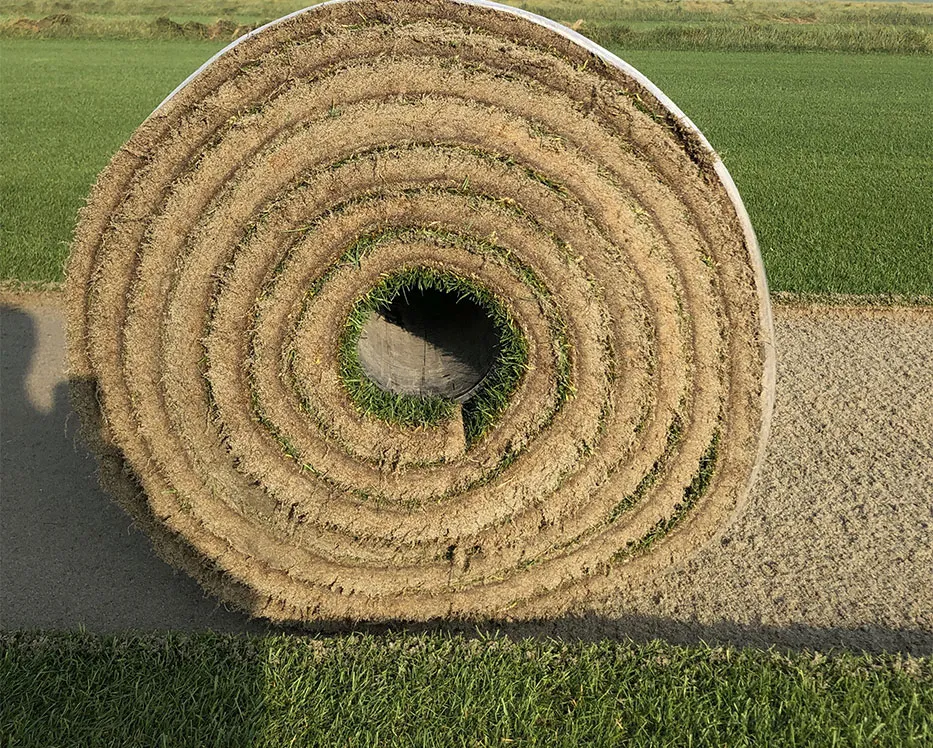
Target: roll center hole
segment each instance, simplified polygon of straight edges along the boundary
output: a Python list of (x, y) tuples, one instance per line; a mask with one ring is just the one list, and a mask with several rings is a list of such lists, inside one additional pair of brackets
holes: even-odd
[(468, 400), (477, 389), (492, 366), (500, 346), (499, 333), (485, 308), (469, 298), (459, 298), (455, 293), (433, 289), (405, 289), (386, 305), (375, 310), (364, 324), (357, 346), (360, 363), (365, 374), (383, 389), (397, 394), (446, 397), (462, 402)]

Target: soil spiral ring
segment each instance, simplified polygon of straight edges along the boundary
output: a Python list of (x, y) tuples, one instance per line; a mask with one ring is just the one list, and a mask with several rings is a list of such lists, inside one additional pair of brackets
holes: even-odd
[[(68, 270), (69, 336), (75, 406), (99, 455), (104, 483), (152, 536), (158, 550), (216, 594), (256, 615), (287, 622), (529, 617), (576, 610), (681, 560), (712, 536), (743, 500), (763, 449), (774, 391), (770, 313), (758, 249), (735, 188), (721, 162), (689, 120), (636, 71), (574, 33), (525, 12), (481, 2), (347, 0), (303, 10), (250, 34), (214, 58), (155, 110), (102, 173), (79, 222)], [(369, 379), (362, 364), (383, 370), (417, 392), (387, 389)], [(462, 399), (422, 393), (457, 386), (464, 377)], [(479, 321), (467, 330), (467, 301)]]

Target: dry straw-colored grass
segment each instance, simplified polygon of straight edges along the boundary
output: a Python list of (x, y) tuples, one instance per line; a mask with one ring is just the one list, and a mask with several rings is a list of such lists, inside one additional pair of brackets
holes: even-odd
[[(599, 595), (616, 593), (679, 560), (709, 538), (742, 501), (760, 452), (770, 406), (770, 323), (757, 254), (716, 171), (717, 158), (638, 81), (562, 35), (510, 12), (438, 0), (356, 1), (316, 7), (248, 38), (223, 55), (149, 117), (102, 173), (82, 214), (68, 271), (71, 361), (76, 406), (101, 459), (103, 481), (151, 535), (159, 551), (221, 597), (257, 615), (286, 622), (531, 617), (577, 610)], [(459, 278), (492, 294), (527, 342), (527, 367), (494, 424), (472, 444), (463, 439), (459, 407), (436, 425), (405, 426), (362, 412), (341, 379), (341, 345), (351, 312), (370, 290), (400, 268), (422, 268)], [(369, 234), (390, 236), (346, 263), (347, 249)]]

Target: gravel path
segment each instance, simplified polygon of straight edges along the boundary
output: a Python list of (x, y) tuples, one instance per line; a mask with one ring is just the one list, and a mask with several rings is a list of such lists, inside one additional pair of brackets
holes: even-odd
[(609, 606), (615, 615), (660, 616), (686, 637), (705, 626), (724, 637), (758, 643), (772, 642), (816, 646), (840, 643), (866, 648), (933, 649), (933, 311), (777, 307), (774, 312), (778, 358), (777, 399), (766, 459), (746, 509), (721, 536), (684, 567), (657, 580), (636, 600)]
[[(766, 461), (745, 511), (687, 565), (657, 579), (633, 599), (608, 601), (589, 617), (516, 627), (514, 632), (580, 636), (662, 636), (677, 641), (705, 640), (757, 645), (845, 647), (933, 654), (933, 309), (794, 307), (779, 305), (774, 309), (778, 354), (777, 402)], [(146, 540), (96, 486), (94, 463), (75, 436), (64, 373), (63, 313), (57, 296), (0, 296), (0, 628), (85, 628), (92, 631), (175, 629), (262, 630), (262, 626), (216, 606), (186, 576), (176, 574), (153, 555)]]

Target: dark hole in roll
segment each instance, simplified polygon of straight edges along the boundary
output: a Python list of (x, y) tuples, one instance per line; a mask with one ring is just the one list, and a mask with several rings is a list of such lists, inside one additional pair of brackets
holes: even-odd
[(399, 394), (446, 397), (463, 402), (476, 391), (494, 362), (500, 343), (494, 323), (484, 308), (473, 300), (458, 297), (455, 293), (432, 289), (408, 289), (398, 295), (387, 305), (375, 311), (364, 325), (358, 344), (359, 361), (366, 375), (383, 389)]

